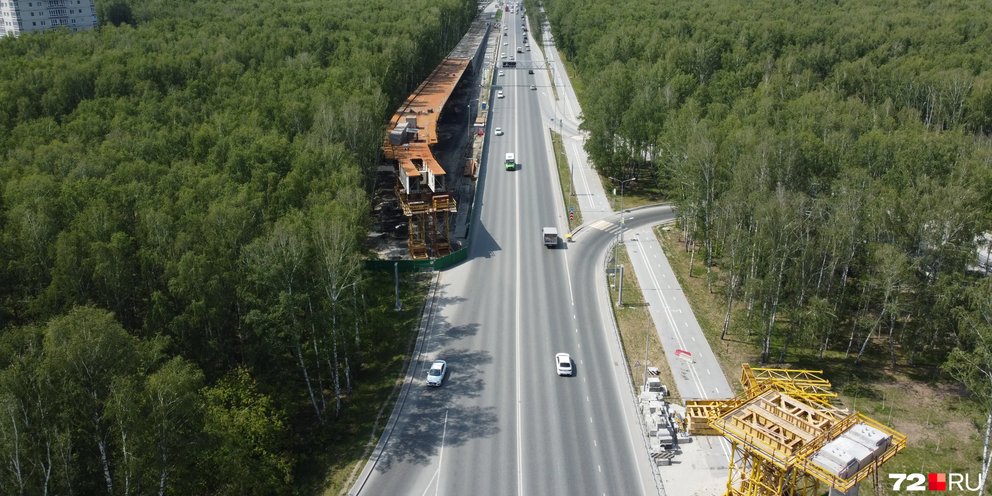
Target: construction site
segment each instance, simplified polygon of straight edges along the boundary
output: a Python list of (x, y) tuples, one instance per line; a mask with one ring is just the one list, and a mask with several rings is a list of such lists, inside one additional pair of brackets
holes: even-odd
[(720, 436), (730, 444), (730, 454), (723, 494), (727, 496), (818, 496), (824, 494), (858, 496), (860, 484), (867, 481), (877, 487), (879, 468), (906, 447), (906, 436), (872, 419), (843, 407), (820, 370), (753, 368), (744, 363), (739, 382), (744, 391), (731, 399), (686, 400), (684, 408), (664, 402), (665, 390), (659, 381), (649, 379), (639, 398), (643, 417), (649, 435), (651, 456), (660, 465), (671, 465), (686, 443), (709, 436)]
[[(906, 435), (840, 404), (830, 382), (817, 370), (753, 368), (744, 363), (740, 378), (741, 392), (732, 398), (686, 400), (684, 406), (667, 402), (667, 388), (656, 379), (648, 379), (638, 398), (649, 452), (667, 486), (674, 478), (673, 494), (723, 494), (727, 496), (857, 496), (864, 482), (878, 487), (879, 468), (906, 447)], [(500, 45), (491, 34), (498, 21), (491, 14), (478, 17), (462, 40), (397, 109), (389, 121), (383, 145), (384, 163), (379, 167), (374, 205), (379, 227), (370, 234), (368, 246), (382, 260), (435, 260), (459, 250), (467, 237), (489, 116), (490, 90)], [(676, 471), (665, 478), (666, 465)]]
[(443, 257), (460, 248), (467, 231), (488, 116), (489, 86), (484, 82), (491, 80), (496, 47), (490, 47), (489, 39), (495, 20), (495, 15), (481, 14), (455, 48), (409, 96), (391, 117), (383, 144), (384, 164), (378, 168), (376, 191), (373, 204), (378, 225), (369, 236), (368, 247), (383, 260), (425, 260)]

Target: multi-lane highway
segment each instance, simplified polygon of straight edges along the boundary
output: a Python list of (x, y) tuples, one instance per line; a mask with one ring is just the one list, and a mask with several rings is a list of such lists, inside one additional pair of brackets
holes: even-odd
[[(549, 98), (548, 88), (529, 89), (541, 82), (526, 69), (532, 52), (515, 53), (517, 45), (523, 47), (520, 14), (508, 15), (507, 47), (521, 67), (498, 78), (506, 97), (493, 100), (491, 128), (502, 127), (504, 136), (491, 136), (486, 164), (480, 179), (468, 261), (440, 275), (436, 297), (408, 393), (402, 396), (385, 439), (352, 493), (375, 495), (545, 495), (549, 494), (618, 495), (657, 494), (607, 300), (602, 262), (616, 225), (583, 234), (582, 240), (551, 251), (542, 245), (541, 227), (556, 226), (565, 233), (565, 217), (538, 98)], [(445, 359), (451, 369), (442, 388), (428, 388), (423, 384), (427, 369), (434, 358)], [(574, 359), (575, 377), (557, 377), (553, 355), (567, 351)], [(513, 151), (520, 165), (515, 171), (503, 170), (503, 156)], [(663, 210), (646, 210), (636, 215), (656, 220)]]

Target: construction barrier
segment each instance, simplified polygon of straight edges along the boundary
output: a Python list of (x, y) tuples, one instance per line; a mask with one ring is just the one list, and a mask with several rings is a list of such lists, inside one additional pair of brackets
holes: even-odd
[(391, 271), (397, 269), (401, 272), (411, 272), (427, 270), (445, 270), (465, 260), (468, 255), (468, 247), (466, 246), (445, 256), (434, 259), (428, 259), (414, 260), (410, 259), (396, 260), (369, 260), (365, 261), (365, 265), (366, 269), (378, 271)]

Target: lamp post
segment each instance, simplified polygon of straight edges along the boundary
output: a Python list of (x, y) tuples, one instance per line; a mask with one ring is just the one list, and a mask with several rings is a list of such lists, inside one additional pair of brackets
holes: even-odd
[(618, 235), (618, 241), (615, 245), (614, 252), (614, 273), (616, 274), (618, 263), (618, 246), (624, 242), (624, 231), (625, 223), (623, 205), (624, 191), (624, 187), (627, 182), (636, 181), (636, 177), (623, 180), (608, 176), (609, 179), (620, 184), (621, 191), (620, 210), (620, 226), (621, 228)]
[(620, 239), (623, 243), (623, 232), (625, 223), (624, 216), (623, 204), (624, 200), (624, 188), (626, 183), (629, 182), (636, 181), (636, 177), (622, 180), (613, 177), (609, 177), (612, 181), (619, 182), (621, 190), (620, 203), (620, 224), (621, 228), (620, 233)]

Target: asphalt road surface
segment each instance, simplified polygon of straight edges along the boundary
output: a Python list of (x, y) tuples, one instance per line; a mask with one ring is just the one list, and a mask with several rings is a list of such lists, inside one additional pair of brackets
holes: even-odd
[[(540, 91), (529, 89), (535, 78), (524, 69), (506, 70), (502, 82), (505, 99), (494, 99), (491, 127), (502, 127), (505, 136), (490, 136), (489, 151), (477, 191), (478, 196), (468, 261), (440, 275), (437, 297), (408, 394), (401, 395), (394, 421), (371, 464), (352, 492), (365, 495), (633, 495), (657, 493), (609, 309), (603, 261), (617, 225), (580, 234), (577, 242), (549, 249), (542, 244), (541, 227), (554, 226), (566, 233), (565, 217), (538, 101)], [(448, 361), (449, 373), (442, 388), (428, 388), (423, 378), (435, 357)], [(507, 44), (522, 66), (533, 52), (514, 53), (522, 45), (519, 14), (513, 15)], [(567, 351), (574, 359), (575, 377), (557, 377), (553, 355)], [(668, 209), (646, 209), (628, 216), (628, 226), (662, 220)], [(503, 170), (504, 153), (515, 152), (519, 165), (516, 171)]]

